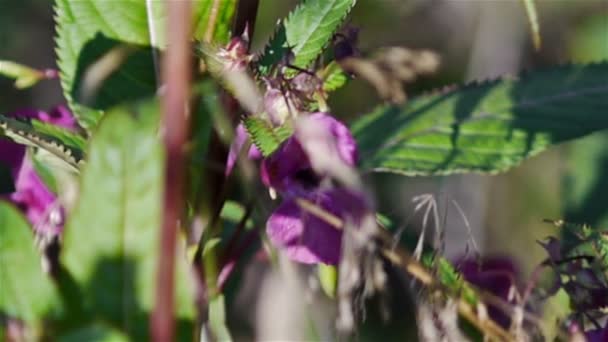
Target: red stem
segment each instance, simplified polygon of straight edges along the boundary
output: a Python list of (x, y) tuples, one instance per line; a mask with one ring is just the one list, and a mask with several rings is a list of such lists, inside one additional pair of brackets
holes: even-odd
[(167, 0), (168, 19), (167, 24), (167, 40), (169, 44), (163, 59), (162, 76), (167, 90), (162, 99), (163, 115), (161, 125), (165, 145), (166, 157), (166, 164), (163, 223), (160, 239), (160, 253), (158, 265), (156, 296), (156, 305), (152, 314), (150, 325), (150, 330), (153, 341), (164, 342), (174, 340), (175, 323), (174, 318), (174, 280), (176, 247), (178, 227), (183, 211), (184, 176), (186, 155), (183, 148), (188, 136), (189, 130), (188, 108), (192, 67), (190, 54), (191, 10), (191, 4), (189, 0), (183, 0), (177, 1)]

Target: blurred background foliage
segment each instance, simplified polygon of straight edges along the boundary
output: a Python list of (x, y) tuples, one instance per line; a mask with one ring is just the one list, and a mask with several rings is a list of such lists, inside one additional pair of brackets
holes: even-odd
[[(543, 43), (540, 52), (533, 49), (524, 7), (519, 0), (360, 0), (349, 23), (360, 28), (360, 49), (364, 55), (371, 55), (377, 48), (394, 45), (420, 49), (431, 49), (439, 53), (442, 59), (442, 66), (437, 74), (423, 79), (407, 88), (409, 97), (449, 84), (495, 77), (505, 73), (513, 75), (522, 70), (540, 68), (568, 62), (591, 62), (608, 58), (608, 0), (536, 0)], [(528, 161), (510, 172), (496, 176), (470, 175), (428, 178), (409, 178), (391, 175), (377, 175), (367, 177), (375, 186), (380, 211), (404, 223), (414, 210), (410, 199), (415, 195), (428, 192), (441, 193), (439, 205), (446, 222), (446, 254), (455, 259), (466, 250), (468, 231), (456, 210), (444, 198), (453, 199), (460, 204), (471, 224), (473, 235), (483, 255), (507, 255), (515, 258), (525, 278), (546, 255), (536, 242), (551, 234), (557, 234), (554, 228), (542, 222), (542, 218), (562, 218), (599, 227), (608, 227), (608, 133), (599, 133), (575, 142), (564, 144)], [(55, 67), (52, 1), (44, 0), (0, 1), (0, 59), (16, 61), (37, 68)], [(0, 110), (5, 113), (28, 107), (46, 109), (63, 102), (58, 81), (45, 81), (28, 90), (15, 90), (11, 80), (1, 78), (0, 83)], [(372, 108), (378, 99), (372, 87), (360, 80), (354, 80), (332, 96), (330, 105), (336, 115), (345, 119), (352, 119)], [(294, 0), (261, 0), (253, 46), (257, 49), (262, 47), (278, 19), (285, 16), (298, 2)], [(409, 223), (415, 228), (416, 220)]]

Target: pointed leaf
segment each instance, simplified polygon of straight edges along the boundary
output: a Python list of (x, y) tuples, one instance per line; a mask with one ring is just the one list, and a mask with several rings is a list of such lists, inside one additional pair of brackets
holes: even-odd
[(435, 175), (468, 172), (485, 172), (496, 173), (517, 165), (527, 158), (537, 154), (554, 144), (577, 138), (608, 127), (608, 63), (590, 65), (573, 65), (526, 73), (518, 79), (504, 79), (482, 83), (469, 84), (462, 88), (414, 99), (401, 106), (383, 106), (355, 122), (352, 128), (359, 145), (363, 169), (384, 172), (391, 172), (409, 175)]
[(272, 67), (284, 58), (290, 49), (296, 57), (292, 64), (298, 67), (305, 68), (320, 54), (356, 3), (356, 0), (305, 0), (279, 25), (277, 31), (268, 44), (258, 62), (258, 70), (261, 75), (265, 75), (269, 73)]
[[(120, 327), (135, 340), (146, 339), (148, 316), (153, 306), (156, 280), (163, 185), (164, 155), (158, 131), (158, 106), (154, 103), (148, 103), (132, 108), (118, 108), (109, 112), (91, 141), (90, 155), (82, 173), (80, 199), (67, 224), (64, 240), (63, 262), (79, 286), (84, 289), (84, 307)], [(186, 277), (187, 264), (185, 254), (178, 258), (176, 317), (186, 322), (194, 316), (192, 292)]]
[(47, 152), (51, 156), (62, 162), (73, 171), (77, 171), (84, 158), (84, 154), (83, 150), (86, 143), (85, 139), (77, 134), (63, 128), (59, 127), (33, 119), (27, 120), (18, 120), (0, 115), (0, 135), (5, 136), (17, 143), (38, 148)]
[(40, 255), (35, 248), (34, 237), (30, 227), (21, 214), (14, 208), (6, 202), (0, 200), (0, 314), (24, 320), (31, 323), (43, 319), (59, 302), (57, 293), (54, 285), (49, 277), (43, 273)]

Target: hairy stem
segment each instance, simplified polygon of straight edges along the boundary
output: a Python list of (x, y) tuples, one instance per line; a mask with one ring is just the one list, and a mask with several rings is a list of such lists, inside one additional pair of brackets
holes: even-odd
[(189, 99), (191, 75), (190, 42), (189, 35), (191, 31), (191, 4), (189, 0), (175, 1), (167, 0), (168, 15), (167, 34), (169, 45), (163, 60), (162, 73), (163, 80), (166, 86), (166, 92), (162, 99), (163, 116), (161, 124), (166, 154), (166, 165), (163, 222), (160, 239), (160, 258), (158, 262), (156, 297), (156, 302), (150, 325), (151, 336), (154, 341), (170, 341), (174, 340), (175, 323), (173, 315), (174, 309), (174, 289), (175, 259), (178, 227), (183, 211), (183, 197), (185, 162), (186, 158), (184, 148), (188, 136), (189, 124), (188, 104)]

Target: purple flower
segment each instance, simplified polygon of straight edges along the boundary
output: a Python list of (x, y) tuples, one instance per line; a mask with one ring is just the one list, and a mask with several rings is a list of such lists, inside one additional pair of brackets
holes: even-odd
[[(0, 162), (11, 168), (15, 191), (6, 197), (23, 211), (37, 233), (54, 235), (61, 232), (63, 226), (65, 214), (55, 195), (50, 191), (37, 174), (24, 146), (5, 140), (0, 140)], [(75, 119), (66, 107), (60, 106), (48, 113), (35, 110), (24, 110), (8, 115), (17, 118), (32, 118), (74, 130), (77, 126)]]
[(261, 177), (264, 184), (277, 190), (283, 197), (283, 203), (272, 213), (267, 222), (267, 233), (272, 243), (294, 261), (310, 264), (318, 263), (337, 264), (341, 256), (342, 223), (346, 222), (357, 226), (369, 207), (362, 195), (349, 190), (329, 187), (324, 180), (329, 176), (313, 167), (317, 153), (326, 157), (337, 158), (338, 162), (352, 168), (356, 165), (357, 157), (356, 143), (347, 127), (332, 117), (324, 113), (314, 113), (307, 117), (307, 124), (314, 125), (314, 130), (327, 139), (318, 139), (323, 141), (303, 141), (296, 127), (296, 133), (282, 144), (277, 151), (263, 161), (261, 167)]
[[(267, 233), (272, 243), (278, 248), (284, 251), (289, 258), (298, 262), (310, 264), (320, 263), (335, 264), (339, 262), (341, 251), (342, 227), (334, 225), (333, 219), (347, 220), (352, 224), (357, 225), (365, 212), (367, 207), (364, 200), (358, 194), (342, 189), (332, 189), (321, 191), (313, 192), (305, 196), (294, 198), (288, 198), (272, 213), (267, 222)], [(322, 210), (322, 214), (311, 213), (297, 202), (303, 199)], [(328, 214), (333, 217), (320, 217)]]
[(593, 330), (586, 331), (585, 334), (586, 341), (591, 342), (604, 342), (608, 341), (608, 324), (606, 327)]
[[(467, 281), (481, 289), (489, 292), (506, 301), (510, 301), (509, 295), (513, 287), (517, 287), (518, 272), (512, 260), (504, 257), (492, 257), (480, 261), (468, 259), (462, 260), (456, 263), (463, 276)], [(510, 319), (504, 312), (493, 306), (489, 306), (488, 312), (491, 318), (504, 327), (508, 327), (510, 323)]]
[(282, 144), (276, 152), (262, 162), (261, 171), (262, 180), (265, 185), (274, 188), (280, 192), (305, 193), (317, 187), (321, 179), (326, 176), (315, 171), (311, 159), (316, 154), (337, 158), (341, 162), (351, 167), (356, 165), (358, 157), (356, 142), (352, 135), (346, 126), (331, 116), (325, 113), (312, 113), (308, 118), (309, 122), (314, 125), (319, 134), (331, 137), (331, 146), (322, 143), (314, 148), (305, 148), (318, 143), (307, 141), (306, 147), (296, 133)]

